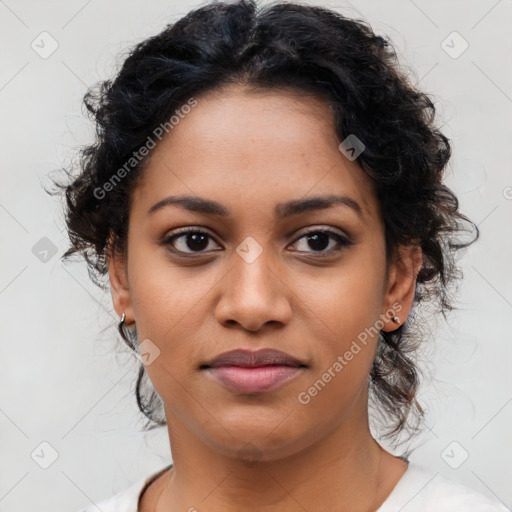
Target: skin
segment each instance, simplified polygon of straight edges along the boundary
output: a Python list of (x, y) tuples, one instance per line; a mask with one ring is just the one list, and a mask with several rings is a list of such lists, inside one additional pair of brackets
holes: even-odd
[[(356, 161), (350, 161), (340, 152), (329, 105), (321, 98), (288, 90), (249, 90), (237, 84), (197, 97), (198, 103), (152, 151), (143, 178), (134, 190), (130, 207), (127, 258), (109, 253), (108, 261), (113, 304), (118, 315), (126, 314), (126, 325), (135, 323), (139, 340), (149, 339), (161, 352), (145, 370), (164, 403), (174, 467), (157, 478), (144, 492), (139, 510), (194, 511), (265, 511), (330, 510), (360, 512), (378, 509), (404, 473), (408, 463), (383, 450), (369, 433), (367, 407), (368, 375), (375, 356), (377, 337), (370, 337), (366, 346), (305, 406), (296, 397), (311, 387), (364, 330), (383, 318), (386, 332), (399, 327), (384, 314), (396, 303), (400, 304), (399, 321), (404, 322), (412, 306), (421, 250), (402, 246), (399, 260), (392, 260), (386, 273), (384, 228), (373, 183)], [(254, 395), (236, 394), (209, 377), (199, 366), (217, 355), (235, 349), (276, 348), (301, 360), (308, 367), (276, 390)], [(350, 196), (361, 205), (362, 216), (343, 204), (300, 213), (281, 220), (274, 218), (274, 205), (286, 201), (330, 194)], [(226, 217), (193, 212), (172, 204), (148, 215), (150, 207), (169, 195), (194, 195), (220, 202), (231, 214)], [(329, 229), (349, 239), (353, 245), (343, 246), (331, 237), (318, 249), (303, 234), (312, 228), (315, 232)], [(212, 235), (200, 246), (185, 235), (164, 246), (159, 242), (186, 225)], [(263, 252), (249, 264), (236, 250), (248, 236), (256, 240)], [(249, 442), (256, 461), (249, 463), (245, 455)], [(184, 257), (172, 252), (172, 248), (186, 252)]]

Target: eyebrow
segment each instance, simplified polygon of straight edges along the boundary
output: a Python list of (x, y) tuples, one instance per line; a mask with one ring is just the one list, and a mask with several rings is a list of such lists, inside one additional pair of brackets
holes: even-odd
[[(315, 210), (320, 210), (329, 208), (336, 205), (343, 205), (348, 207), (354, 211), (359, 217), (363, 218), (363, 209), (356, 200), (348, 196), (330, 195), (324, 195), (302, 199), (292, 200), (277, 204), (274, 210), (274, 214), (277, 219), (281, 220), (287, 217)], [(147, 215), (151, 215), (165, 207), (173, 205), (194, 212), (219, 216), (226, 217), (230, 215), (230, 211), (222, 204), (212, 200), (195, 196), (185, 196), (169, 196), (157, 202), (148, 210)]]

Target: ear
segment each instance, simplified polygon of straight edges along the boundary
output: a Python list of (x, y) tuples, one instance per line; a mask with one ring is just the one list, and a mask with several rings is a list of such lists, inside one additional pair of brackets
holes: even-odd
[(134, 323), (134, 317), (127, 272), (127, 263), (125, 257), (112, 249), (112, 241), (113, 237), (111, 236), (107, 245), (106, 256), (109, 274), (109, 279), (111, 287), (112, 299), (115, 310), (120, 317), (125, 313), (125, 326)]
[[(404, 323), (411, 310), (415, 293), (417, 275), (421, 267), (423, 258), (423, 254), (420, 246), (414, 243), (409, 245), (400, 245), (396, 259), (391, 263), (388, 276), (384, 301), (384, 310), (381, 317), (384, 323), (383, 331), (392, 331), (396, 329)], [(393, 316), (398, 317), (400, 323), (397, 323), (392, 320)]]

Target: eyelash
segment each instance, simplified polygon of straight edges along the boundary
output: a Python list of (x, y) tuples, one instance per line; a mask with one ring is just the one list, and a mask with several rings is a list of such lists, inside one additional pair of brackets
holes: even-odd
[[(320, 233), (329, 235), (336, 240), (341, 247), (333, 251), (332, 249), (325, 252), (306, 251), (306, 253), (315, 254), (315, 257), (322, 257), (331, 256), (333, 252), (337, 252), (341, 251), (345, 247), (353, 246), (353, 242), (352, 242), (338, 233), (328, 229), (314, 229), (304, 233), (293, 242), (293, 244), (306, 237), (309, 235)], [(162, 240), (161, 245), (166, 246), (172, 245), (173, 241), (182, 237), (188, 234), (202, 234), (207, 235), (210, 239), (214, 239), (208, 232), (195, 228), (184, 228), (180, 230)], [(190, 255), (196, 254), (201, 255), (206, 253), (198, 251), (188, 253), (184, 251), (179, 251), (172, 247), (171, 251), (180, 255), (187, 255), (184, 257), (195, 257)]]

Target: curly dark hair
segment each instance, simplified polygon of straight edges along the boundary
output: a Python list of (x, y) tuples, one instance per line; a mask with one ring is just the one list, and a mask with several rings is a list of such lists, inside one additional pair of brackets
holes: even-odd
[[(410, 73), (405, 73), (388, 38), (375, 34), (367, 21), (347, 17), (323, 7), (280, 2), (262, 6), (251, 0), (240, 0), (236, 2), (213, 2), (192, 11), (154, 36), (148, 38), (131, 48), (116, 78), (93, 85), (85, 94), (84, 103), (96, 126), (96, 142), (80, 149), (77, 175), (64, 168), (70, 182), (56, 185), (65, 192), (67, 228), (71, 246), (61, 258), (65, 260), (76, 252), (85, 258), (90, 276), (94, 283), (106, 290), (104, 278), (108, 273), (106, 254), (109, 249), (125, 254), (131, 193), (143, 172), (147, 157), (131, 163), (133, 169), (102, 198), (97, 192), (145, 143), (157, 127), (163, 124), (191, 98), (230, 84), (244, 85), (257, 89), (291, 89), (314, 94), (326, 100), (331, 107), (337, 134), (342, 141), (352, 133), (366, 146), (356, 161), (375, 183), (385, 228), (387, 264), (397, 256), (399, 245), (418, 244), (423, 251), (423, 264), (418, 274), (412, 311), (405, 323), (392, 332), (381, 331), (375, 360), (370, 375), (369, 404), (376, 406), (384, 426), (382, 436), (396, 441), (399, 433), (418, 431), (424, 412), (416, 399), (421, 375), (415, 356), (426, 335), (420, 321), (427, 321), (423, 306), (433, 306), (446, 318), (446, 313), (454, 308), (452, 286), (463, 276), (457, 264), (456, 252), (478, 240), (479, 228), (460, 212), (457, 197), (443, 183), (444, 171), (451, 155), (450, 141), (439, 130), (435, 117), (436, 110), (431, 98), (411, 83)], [(136, 388), (137, 404), (147, 420), (145, 429), (166, 425), (161, 399), (151, 385), (141, 363)], [(459, 235), (464, 231), (474, 233), (472, 239), (464, 241)]]

